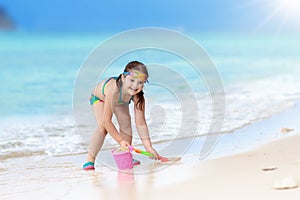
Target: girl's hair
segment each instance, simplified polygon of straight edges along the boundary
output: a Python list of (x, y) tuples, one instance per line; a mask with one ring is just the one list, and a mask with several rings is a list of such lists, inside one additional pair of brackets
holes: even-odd
[[(124, 72), (129, 72), (131, 70), (136, 70), (142, 73), (146, 74), (147, 78), (149, 77), (148, 72), (146, 66), (142, 63), (138, 61), (131, 61), (133, 62), (129, 62), (125, 67)], [(144, 93), (142, 89), (137, 95), (138, 100), (136, 105), (135, 106), (136, 108), (140, 110), (144, 110), (144, 104), (145, 100), (144, 97)], [(116, 82), (117, 87), (120, 88), (121, 88), (123, 84), (122, 81), (121, 76), (122, 78), (122, 74), (120, 74), (117, 79)]]

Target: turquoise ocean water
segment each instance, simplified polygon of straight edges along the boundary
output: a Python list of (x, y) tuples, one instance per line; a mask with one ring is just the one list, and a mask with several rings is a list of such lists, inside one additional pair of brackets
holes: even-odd
[[(85, 133), (79, 133), (74, 121), (72, 104), (73, 100), (74, 83), (82, 64), (92, 50), (111, 35), (98, 33), (84, 34), (66, 33), (55, 34), (27, 33), (0, 33), (0, 77), (1, 83), (0, 92), (1, 96), (0, 103), (0, 159), (34, 155), (62, 155), (86, 152), (82, 138)], [(273, 115), (290, 107), (300, 99), (299, 75), (300, 69), (300, 39), (295, 36), (286, 36), (274, 37), (270, 34), (256, 36), (224, 34), (193, 34), (188, 35), (204, 48), (215, 64), (223, 81), (226, 96), (226, 114), (222, 132), (227, 133), (253, 122)], [(154, 143), (155, 142), (174, 138), (174, 130), (179, 130), (178, 121), (181, 120), (180, 109), (176, 102), (176, 95), (185, 92), (184, 84), (174, 81), (172, 74), (159, 73), (160, 67), (150, 71), (153, 75), (165, 80), (177, 86), (176, 91), (168, 91), (167, 88), (151, 84), (151, 73), (150, 74), (150, 84), (145, 86), (146, 97), (150, 103), (148, 107), (147, 118)], [(145, 63), (156, 63), (164, 65), (182, 75), (192, 88), (197, 98), (200, 120), (198, 135), (205, 134), (209, 125), (211, 114), (209, 94), (201, 77), (195, 75), (189, 66), (177, 57), (162, 51), (147, 50), (130, 53), (113, 62), (104, 75), (99, 75), (99, 79), (110, 76), (118, 75), (129, 60), (140, 60)], [(90, 91), (87, 91), (86, 100), (81, 100), (85, 107), (89, 107), (88, 100)], [(94, 127), (87, 127), (85, 131), (90, 132)], [(151, 114), (151, 110), (155, 111), (157, 115)], [(139, 144), (138, 139), (133, 142)], [(86, 133), (87, 139), (90, 133)]]

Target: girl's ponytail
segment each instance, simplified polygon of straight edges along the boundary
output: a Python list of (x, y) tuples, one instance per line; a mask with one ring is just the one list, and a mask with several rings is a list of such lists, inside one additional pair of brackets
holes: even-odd
[(121, 73), (116, 80), (116, 84), (118, 88), (121, 88), (123, 84), (121, 79), (122, 75)]
[(141, 91), (137, 94), (137, 96), (138, 100), (136, 105), (135, 105), (138, 110), (144, 110), (145, 103), (144, 94), (143, 90)]

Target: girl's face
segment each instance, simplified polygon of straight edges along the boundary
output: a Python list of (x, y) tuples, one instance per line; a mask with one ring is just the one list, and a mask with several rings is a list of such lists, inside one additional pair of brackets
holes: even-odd
[(123, 86), (126, 88), (124, 88), (128, 93), (128, 94), (132, 95), (132, 96), (137, 94), (138, 93), (142, 90), (147, 79), (147, 76), (144, 74), (136, 70), (130, 71), (130, 74), (126, 75), (123, 75)]

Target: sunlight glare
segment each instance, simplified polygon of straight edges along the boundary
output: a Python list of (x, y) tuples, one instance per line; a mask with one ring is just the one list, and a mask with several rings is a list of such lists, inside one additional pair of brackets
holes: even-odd
[(283, 14), (289, 17), (290, 18), (297, 20), (300, 20), (300, 0), (278, 0), (278, 6)]

